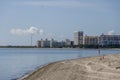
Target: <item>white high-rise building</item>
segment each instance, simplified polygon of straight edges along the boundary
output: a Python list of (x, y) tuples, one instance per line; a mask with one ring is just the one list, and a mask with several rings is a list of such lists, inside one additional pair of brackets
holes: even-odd
[(78, 32), (74, 32), (74, 45), (83, 45), (83, 31), (76, 31)]

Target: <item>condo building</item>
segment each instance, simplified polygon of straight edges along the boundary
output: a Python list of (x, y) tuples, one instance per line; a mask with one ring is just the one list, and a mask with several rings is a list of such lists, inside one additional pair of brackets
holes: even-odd
[(47, 38), (46, 40), (40, 39), (42, 40), (37, 41), (37, 47), (42, 47), (42, 48), (46, 47), (50, 47), (50, 42)]
[(102, 34), (101, 36), (100, 34), (99, 41), (99, 45), (103, 45), (101, 46), (108, 45), (120, 45), (120, 35), (106, 35)]
[(84, 36), (84, 45), (98, 45), (98, 41), (99, 37), (97, 36)]
[(77, 31), (79, 32), (75, 32), (74, 35), (74, 45), (78, 45), (78, 46), (82, 44), (85, 45), (103, 45), (101, 46), (108, 45), (120, 45), (120, 35), (105, 35), (103, 34), (99, 36), (85, 36), (83, 35), (83, 31)]
[(42, 40), (37, 41), (37, 47), (46, 48), (51, 48), (49, 47), (53, 48), (56, 47), (54, 48), (61, 47), (65, 47), (65, 43), (66, 45), (65, 41), (59, 41), (61, 42), (56, 41), (53, 39), (50, 40), (46, 39), (45, 40), (41, 39)]
[(74, 45), (83, 45), (83, 31), (76, 31), (78, 32), (74, 32)]
[(68, 47), (78, 47), (76, 46), (80, 47), (84, 47), (84, 45), (87, 46), (99, 46), (97, 45), (103, 46), (103, 47), (108, 45), (109, 47), (109, 45), (112, 46), (120, 46), (120, 35), (105, 35), (103, 34), (99, 36), (86, 36), (88, 35), (84, 36), (83, 31), (76, 31), (78, 32), (74, 32), (74, 41), (69, 40), (71, 39), (67, 39), (64, 41), (59, 41), (59, 42), (53, 39), (49, 40), (48, 39), (42, 40), (42, 39), (38, 41), (37, 42), (37, 46), (40, 47), (49, 47), (53, 48)]

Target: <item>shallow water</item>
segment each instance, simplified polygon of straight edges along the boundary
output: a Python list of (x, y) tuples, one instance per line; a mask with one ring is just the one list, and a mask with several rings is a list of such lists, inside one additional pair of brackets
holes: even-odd
[[(69, 59), (73, 59), (81, 57), (96, 56), (98, 55), (98, 50), (96, 49), (53, 49), (55, 48), (51, 49), (47, 49), (31, 48), (0, 48), (0, 80), (10, 80), (18, 78), (34, 70), (40, 66), (48, 63), (56, 61)], [(120, 53), (120, 49), (102, 49), (101, 52), (101, 54), (113, 54)]]

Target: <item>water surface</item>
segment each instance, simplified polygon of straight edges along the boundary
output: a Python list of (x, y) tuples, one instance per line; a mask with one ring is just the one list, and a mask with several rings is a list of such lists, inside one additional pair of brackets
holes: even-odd
[[(47, 49), (31, 48), (0, 48), (0, 80), (10, 80), (18, 78), (34, 70), (40, 66), (51, 62), (62, 60), (70, 59), (74, 59), (80, 57), (97, 56), (98, 54), (98, 50), (96, 49)], [(101, 52), (101, 54), (113, 54), (120, 53), (120, 50), (118, 49), (102, 49)]]

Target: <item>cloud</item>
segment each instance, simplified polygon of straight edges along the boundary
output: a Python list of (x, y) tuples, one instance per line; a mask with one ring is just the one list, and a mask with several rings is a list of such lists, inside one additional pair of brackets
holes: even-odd
[(34, 35), (38, 34), (42, 35), (43, 34), (43, 30), (42, 29), (38, 29), (38, 28), (31, 26), (33, 27), (31, 27), (27, 29), (18, 29), (20, 28), (14, 29), (16, 28), (11, 29), (11, 31), (9, 31), (13, 34), (20, 35)]
[(115, 34), (115, 31), (113, 30), (109, 31), (108, 30), (108, 35), (112, 35)]
[(42, 0), (40, 1), (26, 1), (17, 3), (17, 5), (28, 6), (34, 6), (47, 7), (89, 7), (93, 5), (89, 3), (87, 3), (83, 2), (85, 3), (78, 1), (80, 0), (43, 0), (45, 1)]

